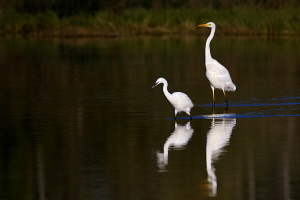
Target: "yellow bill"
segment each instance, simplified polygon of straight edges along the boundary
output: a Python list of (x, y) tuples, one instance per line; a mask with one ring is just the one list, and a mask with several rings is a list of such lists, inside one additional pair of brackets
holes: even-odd
[(209, 25), (207, 24), (200, 24), (202, 25), (198, 25), (198, 27), (205, 27)]

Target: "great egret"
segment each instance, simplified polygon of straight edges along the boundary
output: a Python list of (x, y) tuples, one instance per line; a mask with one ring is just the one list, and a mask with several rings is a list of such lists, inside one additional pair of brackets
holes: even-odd
[(214, 91), (215, 88), (220, 89), (222, 90), (224, 95), (226, 104), (226, 108), (228, 108), (228, 101), (226, 96), (225, 91), (233, 91), (233, 93), (236, 89), (236, 87), (232, 81), (232, 80), (228, 71), (225, 67), (216, 60), (212, 58), (210, 51), (210, 43), (214, 36), (216, 26), (213, 22), (209, 22), (205, 24), (197, 25), (200, 27), (207, 27), (211, 28), (211, 32), (206, 42), (205, 53), (205, 54), (206, 76), (210, 82), (212, 91), (212, 105), (214, 109), (215, 100)]
[(150, 90), (157, 86), (158, 84), (162, 83), (163, 85), (163, 91), (167, 99), (168, 99), (175, 109), (175, 118), (173, 119), (176, 119), (176, 116), (178, 112), (186, 112), (191, 118), (190, 112), (193, 106), (193, 104), (191, 100), (185, 93), (179, 92), (175, 92), (171, 94), (169, 92), (167, 88), (168, 87), (168, 83), (166, 79), (162, 78), (158, 78), (154, 85), (152, 86)]

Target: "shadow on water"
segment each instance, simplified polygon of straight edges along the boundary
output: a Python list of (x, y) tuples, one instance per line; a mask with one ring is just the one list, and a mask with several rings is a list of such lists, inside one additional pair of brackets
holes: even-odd
[[(224, 147), (228, 145), (233, 130), (236, 124), (235, 114), (214, 114), (210, 115), (206, 115), (206, 119), (211, 119), (211, 125), (209, 131), (207, 132), (206, 153), (206, 165), (207, 177), (209, 196), (213, 197), (217, 196), (217, 177), (215, 171), (214, 163), (218, 160), (220, 155), (224, 152)], [(157, 151), (156, 155), (157, 157), (157, 165), (159, 169), (159, 172), (165, 172), (169, 171), (166, 168), (168, 164), (168, 153), (171, 148), (178, 150), (184, 150), (193, 135), (194, 131), (189, 121), (184, 125), (179, 125), (175, 120), (175, 128), (173, 132), (167, 139), (164, 144), (163, 148), (163, 152)]]
[(234, 118), (225, 118), (215, 119), (213, 118), (211, 123), (211, 127), (207, 134), (206, 155), (206, 167), (208, 176), (208, 180), (210, 192), (210, 196), (217, 196), (217, 179), (214, 166), (213, 164), (218, 160), (218, 158), (222, 153), (225, 146), (228, 145), (231, 135), (232, 131), (236, 124), (236, 119)]
[(175, 122), (175, 128), (172, 134), (169, 136), (164, 144), (163, 149), (163, 153), (159, 153), (161, 152), (157, 151), (157, 164), (159, 168), (161, 171), (162, 172), (166, 171), (165, 169), (168, 164), (168, 154), (169, 148), (173, 147), (180, 150), (184, 148), (188, 143), (193, 134), (194, 131), (190, 124), (190, 122), (188, 122), (184, 125), (178, 125), (176, 121)]

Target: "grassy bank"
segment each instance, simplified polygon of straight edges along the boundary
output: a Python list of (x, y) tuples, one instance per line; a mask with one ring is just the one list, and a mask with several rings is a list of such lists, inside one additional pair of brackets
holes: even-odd
[(0, 14), (0, 33), (3, 36), (18, 35), (24, 36), (55, 37), (88, 37), (92, 36), (99, 37), (110, 37), (140, 35), (165, 35), (170, 34), (174, 35), (193, 34), (199, 34), (202, 30), (196, 27), (197, 24), (213, 21), (218, 25), (218, 34), (260, 35), (279, 34), (277, 35), (296, 34), (300, 34), (300, 8), (283, 8), (278, 10), (257, 8), (234, 8), (219, 10), (207, 9), (199, 10), (179, 9), (157, 10), (146, 10), (142, 9), (126, 10), (118, 14), (115, 14), (109, 11), (100, 11), (93, 15), (84, 14), (63, 18), (59, 18), (55, 13), (51, 11), (34, 15), (23, 13), (6, 12)]

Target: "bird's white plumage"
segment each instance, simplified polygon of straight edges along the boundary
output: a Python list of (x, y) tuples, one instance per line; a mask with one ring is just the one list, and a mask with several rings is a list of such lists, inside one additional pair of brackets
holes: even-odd
[(179, 92), (175, 92), (171, 94), (171, 95), (168, 99), (170, 102), (174, 107), (177, 111), (178, 112), (187, 112), (190, 116), (190, 111), (193, 106), (193, 104), (191, 100), (185, 93)]
[(211, 85), (215, 88), (227, 91), (235, 91), (236, 89), (236, 87), (233, 82), (227, 69), (216, 60), (214, 59), (212, 59), (205, 63), (207, 71), (206, 70), (206, 75)]
[(213, 94), (213, 105), (214, 103), (214, 90), (215, 88), (223, 90), (226, 102), (227, 102), (226, 96), (225, 95), (225, 91), (233, 91), (237, 90), (235, 85), (232, 81), (231, 77), (227, 69), (221, 64), (216, 60), (212, 58), (210, 51), (210, 43), (214, 36), (215, 31), (216, 29), (216, 25), (212, 22), (208, 22), (208, 23), (197, 26), (203, 27), (207, 27), (211, 28), (211, 32), (206, 42), (205, 51), (205, 59), (206, 71), (206, 75), (211, 85), (212, 90)]
[(190, 114), (190, 112), (193, 106), (193, 104), (191, 100), (185, 93), (179, 92), (169, 93), (168, 88), (167, 90), (168, 84), (168, 82), (163, 78), (158, 78), (156, 82), (151, 89), (161, 83), (163, 84), (163, 91), (166, 97), (173, 106), (175, 109), (175, 117), (178, 112), (186, 112), (189, 116)]

